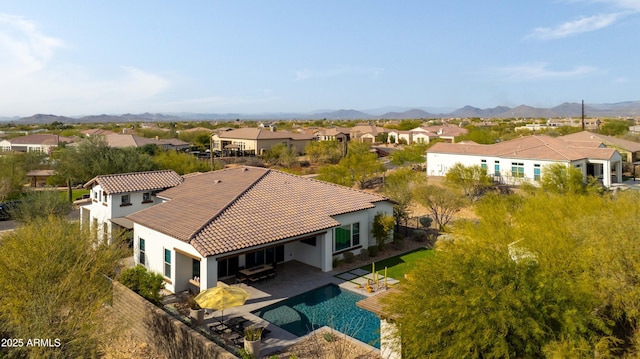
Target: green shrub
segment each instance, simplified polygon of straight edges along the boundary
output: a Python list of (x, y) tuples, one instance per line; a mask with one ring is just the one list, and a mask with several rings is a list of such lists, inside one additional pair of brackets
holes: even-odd
[(362, 248), (359, 255), (360, 259), (361, 260), (365, 261), (369, 259), (369, 252), (367, 248)]
[(368, 252), (369, 256), (374, 257), (378, 255), (379, 254), (379, 250), (378, 246), (373, 245), (368, 248)]
[(124, 270), (121, 274), (119, 280), (123, 284), (144, 298), (155, 304), (159, 304), (162, 298), (160, 290), (164, 288), (164, 281), (162, 275), (157, 273), (149, 272), (145, 267), (138, 265), (138, 266)]
[(427, 240), (428, 238), (427, 232), (423, 230), (414, 230), (412, 234), (412, 239), (415, 241), (419, 242), (423, 242)]
[(336, 340), (337, 339), (334, 333), (330, 332), (324, 332), (323, 334), (323, 338), (328, 342), (332, 342)]
[(354, 253), (350, 251), (346, 252), (343, 255), (345, 263), (351, 263), (354, 261), (354, 257), (355, 257)]
[(419, 220), (420, 224), (425, 228), (429, 228), (431, 225), (433, 221), (433, 220), (431, 217), (427, 216), (422, 216), (424, 217), (420, 217)]

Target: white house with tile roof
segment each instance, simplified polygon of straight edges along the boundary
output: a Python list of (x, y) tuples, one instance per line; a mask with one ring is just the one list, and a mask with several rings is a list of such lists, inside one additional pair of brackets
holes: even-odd
[(294, 133), (286, 131), (274, 131), (262, 128), (242, 128), (216, 133), (211, 138), (213, 151), (245, 151), (253, 154), (260, 155), (266, 150), (277, 144), (283, 143), (297, 152), (302, 153), (307, 143), (313, 139), (313, 136), (302, 133)]
[(182, 182), (182, 177), (172, 170), (155, 171), (104, 175), (97, 176), (85, 184), (85, 188), (90, 189), (90, 198), (76, 202), (80, 208), (80, 220), (82, 225), (95, 230), (100, 238), (110, 239), (113, 232), (124, 229), (132, 229), (134, 224), (124, 216), (152, 206), (162, 202), (156, 196), (157, 192), (176, 186)]
[(215, 286), (219, 279), (235, 276), (239, 269), (296, 260), (326, 271), (332, 270), (333, 258), (349, 251), (356, 253), (376, 243), (371, 234), (371, 226), (376, 213), (393, 214), (393, 203), (385, 197), (345, 187), (264, 168), (240, 167), (185, 177), (182, 184), (159, 193), (162, 203), (126, 216), (134, 225), (134, 261), (164, 275), (167, 291), (176, 292), (188, 289), (191, 278), (198, 277), (200, 290)]
[(20, 152), (37, 152), (49, 154), (62, 143), (70, 143), (74, 142), (74, 138), (61, 136), (53, 134), (32, 134), (18, 137), (8, 140), (4, 140), (0, 145), (3, 150), (8, 150)]
[(566, 135), (561, 137), (561, 139), (579, 144), (581, 143), (585, 145), (592, 143), (602, 144), (606, 147), (615, 149), (623, 156), (623, 161), (631, 163), (640, 160), (640, 143), (619, 138), (596, 133), (588, 131), (582, 131), (575, 133)]
[(496, 182), (510, 184), (518, 184), (524, 181), (535, 183), (541, 178), (545, 166), (558, 163), (577, 168), (581, 170), (586, 181), (588, 176), (597, 177), (605, 187), (610, 187), (614, 183), (622, 183), (622, 156), (614, 149), (605, 147), (600, 143), (579, 143), (565, 140), (561, 137), (555, 138), (544, 136), (530, 136), (490, 145), (471, 143), (438, 143), (432, 146), (427, 152), (427, 176), (445, 176), (449, 169), (458, 162), (466, 166), (480, 165), (486, 169)]

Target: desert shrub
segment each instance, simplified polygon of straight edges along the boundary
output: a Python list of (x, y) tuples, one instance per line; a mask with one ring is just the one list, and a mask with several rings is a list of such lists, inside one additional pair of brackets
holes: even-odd
[(359, 259), (365, 261), (369, 259), (369, 252), (367, 248), (362, 248), (359, 254)]
[(420, 224), (425, 228), (429, 228), (431, 225), (433, 221), (433, 220), (431, 217), (427, 216), (422, 216), (424, 217), (420, 217), (419, 220)]
[(354, 257), (355, 257), (354, 253), (350, 251), (346, 252), (343, 255), (345, 263), (351, 263), (354, 261)]
[(423, 242), (427, 240), (428, 238), (427, 232), (423, 230), (414, 230), (411, 237), (412, 237), (413, 240), (419, 242)]
[(378, 255), (379, 254), (379, 250), (378, 246), (374, 245), (368, 248), (368, 252), (369, 256), (374, 257)]
[(119, 280), (123, 284), (144, 298), (155, 304), (159, 304), (162, 297), (160, 290), (164, 288), (164, 283), (162, 275), (148, 271), (145, 267), (138, 265), (138, 266), (124, 270), (121, 274)]
[(395, 237), (392, 243), (392, 247), (394, 250), (398, 250), (403, 248), (404, 243), (403, 243), (402, 239), (396, 238)]

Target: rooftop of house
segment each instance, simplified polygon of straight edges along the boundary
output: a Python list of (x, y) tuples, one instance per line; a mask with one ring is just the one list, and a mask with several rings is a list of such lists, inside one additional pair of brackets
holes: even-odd
[(240, 128), (218, 133), (218, 137), (222, 139), (245, 139), (249, 140), (266, 139), (280, 139), (303, 140), (310, 140), (314, 137), (303, 133), (294, 133), (286, 131), (272, 131), (268, 129), (260, 128)]
[(264, 168), (250, 167), (240, 167), (204, 173), (186, 178), (183, 183), (157, 195), (170, 200), (127, 216), (134, 222), (191, 244), (203, 256), (210, 256), (277, 241), (283, 239), (317, 233), (339, 225), (333, 216), (376, 207), (374, 203), (389, 200), (381, 196), (345, 187)]
[(175, 146), (188, 146), (190, 143), (177, 139), (163, 139), (147, 138), (129, 134), (117, 134), (113, 133), (104, 135), (104, 137), (109, 147), (141, 147), (148, 144), (153, 144), (161, 146), (165, 144)]
[(569, 141), (584, 142), (586, 147), (586, 143), (602, 143), (606, 146), (613, 146), (625, 150), (632, 152), (636, 152), (640, 151), (640, 143), (619, 138), (595, 133), (588, 131), (579, 132), (563, 136), (562, 135), (562, 139)]
[(32, 134), (30, 135), (16, 137), (10, 140), (12, 145), (53, 145), (55, 146), (62, 142), (70, 143), (74, 141), (74, 139), (70, 137), (66, 137), (53, 134)]
[(156, 191), (165, 189), (176, 186), (183, 181), (182, 177), (172, 170), (163, 170), (159, 171), (137, 172), (132, 173), (114, 174), (96, 176), (84, 185), (85, 188), (90, 188), (96, 184), (100, 185), (103, 191), (110, 195), (121, 193), (145, 191)]
[(501, 157), (505, 158), (524, 159), (533, 159), (559, 161), (572, 161), (586, 158), (608, 160), (614, 155), (616, 149), (605, 148), (590, 146), (580, 146), (570, 141), (566, 141), (560, 138), (554, 138), (547, 136), (534, 136), (536, 135), (493, 144), (457, 143), (437, 143), (430, 148), (426, 153), (443, 153)]

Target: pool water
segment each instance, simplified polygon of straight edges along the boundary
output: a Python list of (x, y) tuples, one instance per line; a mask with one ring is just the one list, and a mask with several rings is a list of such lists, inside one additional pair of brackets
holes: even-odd
[(372, 346), (379, 348), (380, 336), (380, 321), (376, 315), (356, 306), (356, 302), (362, 300), (365, 296), (343, 289), (334, 284), (329, 284), (310, 291), (260, 309), (252, 313), (297, 336), (303, 336), (314, 330), (326, 325)]

